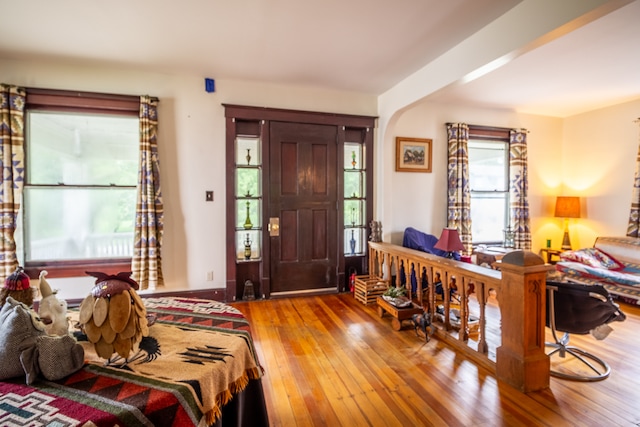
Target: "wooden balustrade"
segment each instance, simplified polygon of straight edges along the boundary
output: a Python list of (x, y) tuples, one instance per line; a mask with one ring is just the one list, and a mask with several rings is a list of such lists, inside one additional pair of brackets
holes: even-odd
[[(458, 350), (468, 358), (496, 372), (499, 379), (505, 381), (523, 391), (531, 391), (549, 387), (548, 358), (544, 352), (545, 302), (545, 282), (546, 272), (549, 268), (538, 256), (529, 252), (516, 251), (504, 258), (503, 263), (512, 262), (516, 265), (509, 264), (505, 275), (500, 271), (441, 257), (389, 243), (369, 242), (369, 275), (392, 281), (390, 285), (398, 287), (405, 286), (411, 299), (422, 306), (430, 315), (435, 336)], [(488, 337), (487, 316), (489, 299), (500, 307), (499, 321), (496, 336)], [(455, 329), (450, 320), (451, 300), (448, 296), (454, 283), (457, 288), (456, 296), (459, 300), (460, 322)], [(470, 340), (469, 309), (470, 299), (477, 303), (478, 324), (474, 326), (474, 337)], [(436, 321), (435, 316), (438, 304), (444, 306), (443, 322)], [(442, 302), (437, 299), (435, 288), (439, 280), (442, 285)], [(412, 285), (412, 272), (416, 280), (415, 290)]]

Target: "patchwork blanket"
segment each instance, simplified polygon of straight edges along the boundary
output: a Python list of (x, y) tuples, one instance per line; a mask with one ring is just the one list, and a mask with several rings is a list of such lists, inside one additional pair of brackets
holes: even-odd
[(86, 364), (81, 370), (59, 381), (38, 381), (28, 387), (23, 378), (0, 382), (0, 425), (109, 426), (199, 426), (212, 425), (220, 415), (222, 407), (252, 379), (260, 378), (263, 372), (255, 352), (248, 322), (237, 309), (215, 301), (184, 298), (146, 298), (145, 303), (148, 313), (156, 316), (155, 324), (150, 327), (150, 335), (140, 343), (140, 350), (126, 365), (119, 359), (105, 367), (105, 361), (96, 355), (92, 344), (83, 340), (84, 335), (77, 333), (78, 340), (85, 349)]
[(640, 286), (640, 276), (635, 272), (630, 273), (623, 271), (617, 271), (594, 267), (576, 262), (564, 261), (557, 264), (556, 270), (568, 274), (597, 280), (604, 283), (611, 284), (622, 284), (630, 286)]
[(605, 237), (597, 237), (593, 247), (563, 252), (560, 260), (556, 265), (556, 270), (561, 273), (564, 280), (575, 282), (591, 284), (595, 283), (602, 284), (615, 299), (631, 304), (640, 305), (640, 238), (628, 237)]

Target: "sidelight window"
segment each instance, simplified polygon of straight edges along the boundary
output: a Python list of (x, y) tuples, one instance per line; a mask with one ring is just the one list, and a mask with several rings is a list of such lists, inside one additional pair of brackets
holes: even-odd
[(366, 169), (363, 161), (365, 148), (362, 143), (354, 142), (344, 142), (344, 226), (345, 230), (344, 239), (344, 252), (345, 256), (349, 256), (362, 255), (366, 249), (366, 213)]

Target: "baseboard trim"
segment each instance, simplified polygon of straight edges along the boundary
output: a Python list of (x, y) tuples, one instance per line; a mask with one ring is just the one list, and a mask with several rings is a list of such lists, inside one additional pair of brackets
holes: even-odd
[(338, 290), (335, 288), (317, 288), (315, 289), (297, 290), (293, 291), (271, 292), (270, 294), (270, 298), (281, 298), (301, 296), (309, 296), (329, 294), (337, 294)]

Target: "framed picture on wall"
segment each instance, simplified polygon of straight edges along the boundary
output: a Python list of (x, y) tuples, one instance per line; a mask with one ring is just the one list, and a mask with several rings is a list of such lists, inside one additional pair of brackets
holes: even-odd
[(396, 137), (396, 171), (409, 172), (432, 172), (432, 139), (427, 139), (400, 137)]

